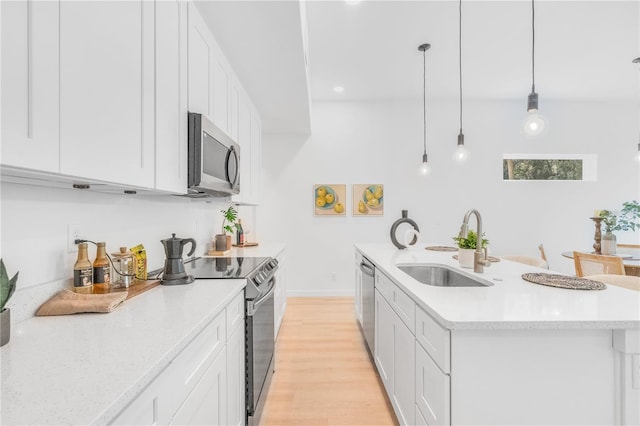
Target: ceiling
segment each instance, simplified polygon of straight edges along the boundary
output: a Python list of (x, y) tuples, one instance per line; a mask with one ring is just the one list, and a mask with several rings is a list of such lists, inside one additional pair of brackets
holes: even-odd
[[(422, 53), (416, 49), (422, 42), (433, 45), (427, 52), (427, 97), (458, 99), (458, 0), (391, 1), (365, 0), (357, 2), (333, 1), (200, 1), (198, 6), (262, 115), (265, 131), (307, 131), (308, 123), (301, 115), (309, 114), (309, 93), (312, 100), (375, 100), (418, 99), (422, 97)], [(546, 99), (635, 99), (639, 98), (639, 67), (631, 61), (640, 55), (640, 5), (639, 1), (536, 0), (536, 87), (541, 103)], [(531, 2), (524, 0), (497, 1), (465, 0), (462, 5), (462, 62), (464, 99), (525, 99), (531, 88)], [(305, 67), (304, 34), (308, 26), (308, 71)], [(346, 89), (339, 94), (332, 91), (337, 84)]]

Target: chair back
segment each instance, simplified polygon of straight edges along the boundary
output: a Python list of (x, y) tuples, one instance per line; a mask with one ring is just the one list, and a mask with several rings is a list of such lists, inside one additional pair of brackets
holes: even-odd
[(592, 275), (607, 274), (626, 275), (622, 258), (614, 256), (597, 255), (588, 253), (576, 252), (574, 250), (573, 254), (576, 276), (581, 277)]
[(612, 285), (625, 288), (636, 291), (640, 292), (640, 277), (635, 276), (623, 275), (601, 274), (603, 275), (595, 275), (584, 277), (586, 278), (602, 282), (608, 285)]
[(534, 257), (518, 255), (506, 255), (501, 257), (501, 259), (509, 260), (520, 263), (545, 269), (549, 269), (548, 262), (547, 264), (546, 260)]

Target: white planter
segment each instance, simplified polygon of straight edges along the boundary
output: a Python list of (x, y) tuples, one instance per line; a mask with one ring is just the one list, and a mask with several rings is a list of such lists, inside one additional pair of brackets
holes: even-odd
[(473, 268), (474, 266), (474, 254), (475, 250), (473, 249), (459, 249), (458, 254), (458, 259), (459, 263), (462, 268)]
[(606, 233), (602, 235), (601, 244), (601, 253), (604, 255), (615, 255), (617, 250), (617, 241), (615, 235), (612, 233)]

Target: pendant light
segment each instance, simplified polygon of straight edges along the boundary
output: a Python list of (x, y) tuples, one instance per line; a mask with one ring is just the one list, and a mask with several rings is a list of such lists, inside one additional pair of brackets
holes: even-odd
[(469, 157), (469, 151), (465, 148), (464, 141), (464, 136), (462, 128), (463, 116), (463, 110), (462, 79), (462, 0), (459, 0), (459, 113), (460, 129), (457, 142), (457, 147), (454, 153), (454, 160), (461, 164), (466, 162)]
[(528, 105), (527, 107), (528, 115), (524, 122), (523, 129), (524, 133), (528, 136), (537, 136), (543, 132), (545, 128), (545, 120), (543, 116), (538, 113), (538, 95), (535, 91), (535, 0), (531, 0), (532, 16), (532, 87), (531, 92), (528, 97)]
[(419, 51), (423, 52), (423, 133), (424, 149), (422, 159), (422, 163), (419, 169), (419, 173), (424, 176), (429, 175), (431, 171), (430, 166), (428, 163), (428, 158), (426, 148), (426, 132), (427, 128), (426, 117), (426, 51), (432, 46), (426, 42), (425, 44), (421, 44), (418, 48)]
[[(636, 161), (640, 163), (640, 139), (639, 137), (638, 147), (638, 151), (635, 157)], [(636, 64), (640, 64), (640, 57), (636, 58), (632, 61), (632, 62)]]

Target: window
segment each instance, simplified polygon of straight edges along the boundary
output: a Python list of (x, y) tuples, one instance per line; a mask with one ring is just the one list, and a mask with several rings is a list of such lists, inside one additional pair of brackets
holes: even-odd
[(597, 181), (597, 156), (592, 154), (588, 155), (572, 154), (503, 154), (503, 181), (520, 181), (524, 180), (533, 181)]

